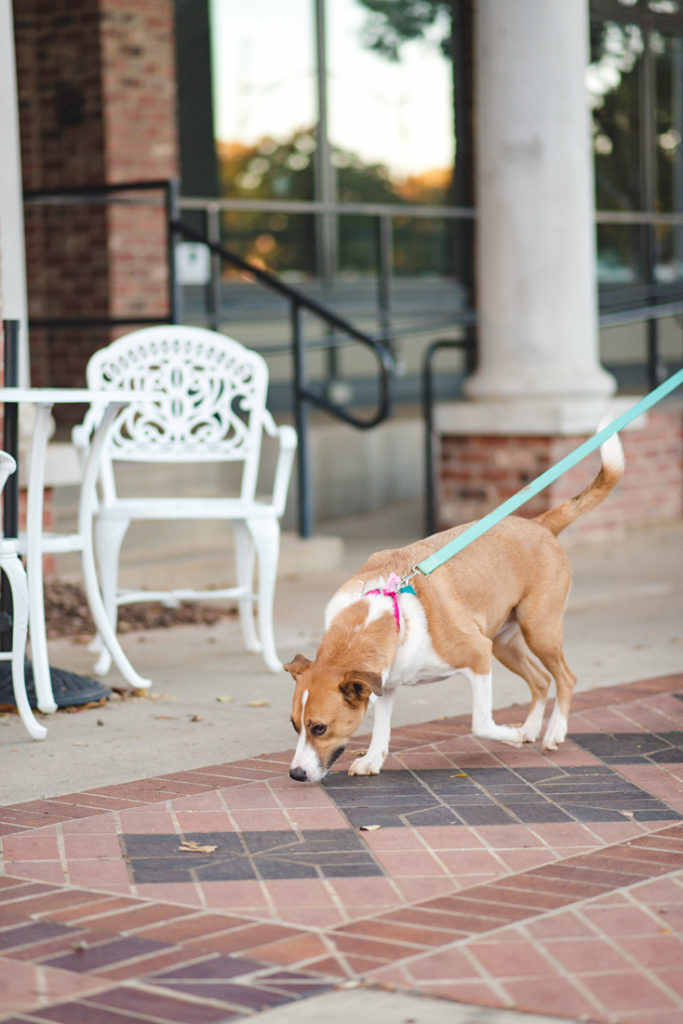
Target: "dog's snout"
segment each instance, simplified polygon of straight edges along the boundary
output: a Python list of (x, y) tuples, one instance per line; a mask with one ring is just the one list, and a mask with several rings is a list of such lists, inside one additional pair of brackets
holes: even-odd
[(303, 782), (308, 781), (307, 773), (305, 769), (297, 766), (292, 766), (289, 773), (291, 778), (296, 781)]

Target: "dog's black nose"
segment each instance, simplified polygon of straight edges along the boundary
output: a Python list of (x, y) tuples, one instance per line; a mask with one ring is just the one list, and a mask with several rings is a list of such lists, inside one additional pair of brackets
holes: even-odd
[(289, 773), (291, 778), (296, 781), (304, 782), (308, 780), (307, 775), (305, 769), (298, 767), (291, 767)]

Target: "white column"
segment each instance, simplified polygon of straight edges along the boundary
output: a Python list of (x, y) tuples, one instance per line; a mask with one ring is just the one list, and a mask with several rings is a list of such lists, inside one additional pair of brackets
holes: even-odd
[(21, 168), (13, 24), (11, 0), (0, 0), (0, 141), (0, 230), (0, 311), (2, 318), (20, 320), (19, 384), (27, 387), (29, 383), (26, 278)]
[(475, 6), (476, 140), (476, 196), (478, 212), (476, 246), (479, 311), (479, 368), (466, 384), (466, 396), (488, 404), (549, 403), (603, 400), (615, 390), (614, 379), (600, 367), (598, 358), (593, 166), (588, 104), (583, 83), (588, 54), (588, 0), (479, 0)]

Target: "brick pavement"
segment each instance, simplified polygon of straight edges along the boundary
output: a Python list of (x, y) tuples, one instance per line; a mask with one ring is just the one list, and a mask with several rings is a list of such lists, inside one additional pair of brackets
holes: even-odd
[[(576, 694), (568, 739), (559, 752), (545, 755), (537, 746), (514, 750), (469, 736), (469, 717), (452, 718), (396, 729), (383, 775), (369, 779), (348, 778), (343, 769), (363, 740), (355, 740), (338, 770), (317, 787), (294, 783), (286, 775), (291, 751), (6, 807), (0, 811), (3, 872), (0, 876), (0, 1021), (106, 1024), (226, 1021), (354, 983), (490, 1007), (506, 1007), (596, 1022), (679, 1024), (683, 1017), (683, 679), (683, 674)], [(513, 722), (521, 712), (514, 707), (496, 714), (499, 721)]]

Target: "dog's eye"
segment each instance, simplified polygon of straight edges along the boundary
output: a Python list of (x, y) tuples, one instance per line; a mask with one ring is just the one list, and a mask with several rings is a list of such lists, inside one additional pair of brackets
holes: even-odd
[(325, 724), (317, 724), (312, 726), (310, 731), (312, 735), (317, 736), (323, 736), (327, 729), (327, 727)]

